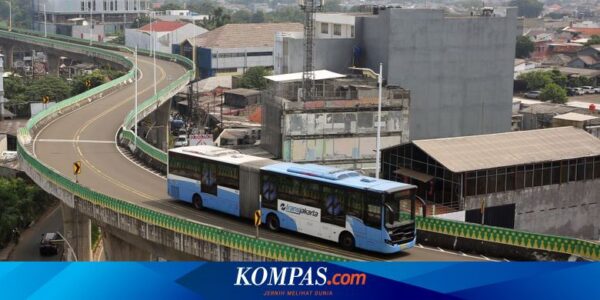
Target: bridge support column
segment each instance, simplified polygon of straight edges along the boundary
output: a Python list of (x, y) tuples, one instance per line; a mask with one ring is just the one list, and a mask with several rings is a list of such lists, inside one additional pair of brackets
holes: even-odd
[(105, 231), (103, 231), (104, 254), (107, 261), (149, 261), (154, 260), (152, 253), (149, 252), (123, 240), (116, 236)]
[(157, 128), (156, 132), (157, 136), (157, 144), (158, 148), (164, 151), (168, 151), (169, 130), (169, 126), (170, 106), (171, 101), (167, 101), (167, 102), (160, 106), (157, 112)]
[[(90, 261), (92, 256), (91, 245), (91, 220), (86, 216), (80, 213), (75, 209), (68, 206), (64, 202), (61, 204), (62, 216), (63, 216), (64, 236), (75, 253), (78, 261)], [(65, 243), (65, 251), (69, 251), (67, 243)]]
[(6, 70), (12, 70), (13, 68), (14, 47), (16, 46), (8, 44), (10, 45), (5, 45), (3, 46), (5, 51), (7, 51), (3, 54), (5, 55), (4, 68)]
[(48, 54), (47, 59), (48, 67), (48, 71), (49, 75), (59, 76), (60, 62), (60, 58), (58, 55), (54, 54)]

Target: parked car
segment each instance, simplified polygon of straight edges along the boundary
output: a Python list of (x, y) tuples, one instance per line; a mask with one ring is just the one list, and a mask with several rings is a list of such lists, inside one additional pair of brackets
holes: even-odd
[(48, 233), (42, 234), (42, 238), (41, 238), (39, 251), (41, 256), (58, 255), (59, 243), (61, 240), (60, 236), (56, 233), (54, 232), (50, 232), (52, 233)]
[(590, 86), (581, 86), (580, 88), (587, 94), (594, 94), (595, 92), (594, 87)]
[(535, 91), (530, 91), (524, 94), (525, 97), (527, 98), (534, 99), (538, 99), (541, 93), (541, 91), (537, 90)]
[(595, 87), (594, 89), (595, 93), (600, 93), (600, 87)]
[(175, 141), (174, 146), (175, 147), (179, 147), (188, 146), (188, 140), (186, 135), (179, 135)]
[(574, 95), (583, 95), (587, 93), (581, 88), (579, 87), (575, 87), (571, 89), (574, 91)]

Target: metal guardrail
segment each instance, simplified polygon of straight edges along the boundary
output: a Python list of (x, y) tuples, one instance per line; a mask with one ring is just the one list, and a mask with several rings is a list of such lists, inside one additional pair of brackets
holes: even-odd
[[(66, 104), (52, 106), (43, 112), (40, 117), (32, 118), (25, 128), (19, 128), (17, 149), (21, 159), (38, 172), (43, 177), (80, 198), (93, 204), (105, 207), (119, 213), (183, 234), (212, 243), (273, 260), (292, 261), (342, 261), (347, 260), (341, 257), (270, 241), (255, 239), (254, 237), (203, 224), (196, 223), (191, 221), (165, 214), (96, 192), (80, 185), (63, 176), (59, 173), (43, 164), (30, 154), (22, 141), (31, 141), (30, 130), (39, 122), (44, 119), (50, 117), (61, 109), (76, 104), (98, 93), (120, 84), (133, 77), (133, 70), (128, 74), (87, 92), (63, 101)], [(42, 42), (49, 47), (64, 45), (41, 37), (29, 36), (25, 41), (36, 39), (35, 44)], [(25, 34), (14, 32), (6, 32), (0, 31), (0, 37), (26, 38)], [(189, 79), (192, 73), (188, 72), (178, 80), (177, 84)], [(91, 51), (99, 53), (105, 50), (79, 45), (79, 47), (86, 47)], [(144, 102), (149, 106), (161, 97), (154, 97)], [(146, 150), (155, 155), (161, 156), (150, 148)], [(123, 60), (123, 57), (113, 53), (116, 59)], [(175, 58), (185, 63), (185, 58)], [(81, 44), (83, 40), (78, 40), (76, 44)], [(115, 51), (121, 48), (115, 45)], [(75, 45), (69, 44), (70, 49)], [(132, 135), (128, 138), (137, 138)], [(131, 61), (127, 65), (131, 66)]]

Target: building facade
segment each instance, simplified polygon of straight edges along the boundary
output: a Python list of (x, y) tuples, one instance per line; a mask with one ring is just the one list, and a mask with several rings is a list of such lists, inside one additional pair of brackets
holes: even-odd
[(152, 42), (155, 42), (154, 47), (158, 52), (172, 53), (173, 45), (177, 45), (184, 41), (197, 35), (207, 32), (207, 30), (199, 26), (189, 23), (178, 21), (156, 21), (137, 29), (125, 29), (125, 42), (127, 46), (132, 48), (136, 46), (141, 49), (151, 50)]
[(138, 17), (142, 14), (146, 14), (150, 6), (150, 1), (146, 0), (33, 0), (33, 24), (34, 30), (44, 31), (44, 15), (46, 15), (46, 26), (48, 33), (65, 35), (77, 37), (81, 37), (80, 34), (73, 32), (75, 26), (86, 27), (77, 29), (81, 33), (90, 33), (90, 16), (93, 21), (91, 23), (93, 27), (99, 26), (103, 30), (94, 32), (95, 27), (91, 29), (94, 34), (94, 40), (102, 41), (106, 35), (121, 31), (128, 27)]

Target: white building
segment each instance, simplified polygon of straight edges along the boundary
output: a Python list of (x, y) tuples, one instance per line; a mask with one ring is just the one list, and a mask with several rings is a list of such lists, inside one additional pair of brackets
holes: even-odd
[(238, 74), (244, 72), (247, 68), (259, 66), (273, 68), (274, 63), (273, 54), (276, 34), (280, 32), (300, 32), (304, 29), (301, 23), (263, 23), (251, 24), (228, 24), (200, 35), (192, 40), (185, 41), (179, 48), (180, 54), (192, 58), (192, 42), (195, 43), (197, 53), (196, 58), (201, 77), (205, 78), (221, 74)]
[[(127, 27), (139, 16), (148, 12), (150, 2), (146, 0), (37, 0), (33, 0), (33, 25), (35, 30), (44, 31), (44, 14), (46, 17), (46, 27), (49, 33), (61, 34), (70, 36), (81, 37), (72, 32), (78, 21), (81, 27), (81, 21), (85, 20), (84, 26), (89, 26), (90, 14), (94, 25), (102, 25), (102, 30), (101, 34), (96, 36), (96, 40), (101, 40), (105, 34), (109, 34), (124, 30)], [(87, 31), (84, 29), (78, 29), (81, 31)]]
[(134, 47), (136, 46), (141, 49), (150, 50), (153, 39), (155, 42), (155, 49), (160, 52), (172, 53), (172, 44), (179, 44), (184, 41), (197, 35), (207, 32), (207, 30), (194, 24), (177, 21), (156, 21), (137, 29), (126, 29), (125, 34), (125, 42), (128, 47)]
[(327, 38), (355, 38), (355, 17), (354, 15), (339, 13), (317, 13), (315, 16), (315, 37), (320, 39)]

